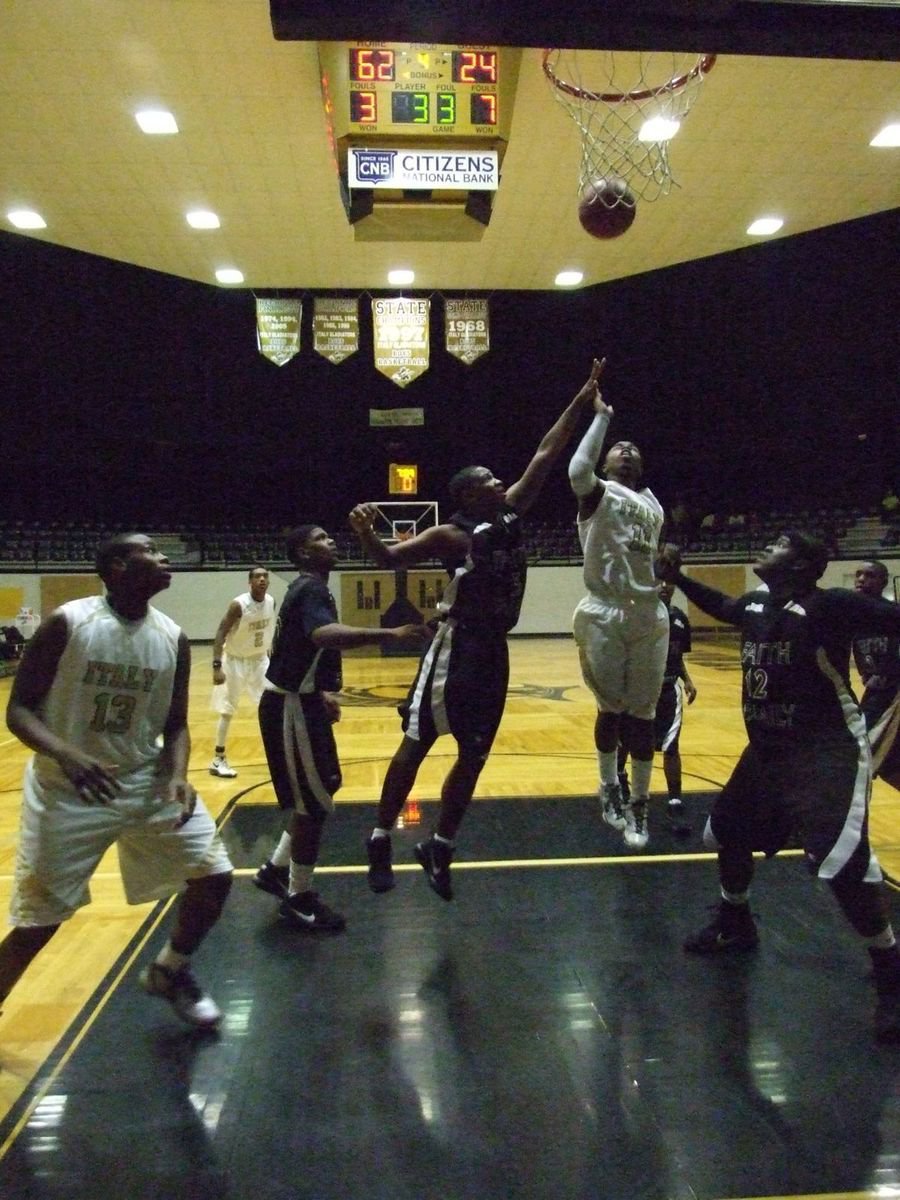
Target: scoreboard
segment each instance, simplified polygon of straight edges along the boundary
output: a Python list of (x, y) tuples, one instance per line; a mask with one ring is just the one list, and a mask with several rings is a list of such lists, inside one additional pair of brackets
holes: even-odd
[(509, 48), (374, 42), (318, 44), (323, 94), (336, 141), (351, 140), (355, 144), (368, 144), (377, 139), (415, 138), (433, 144), (440, 139), (464, 139), (471, 144), (508, 140), (521, 51)]

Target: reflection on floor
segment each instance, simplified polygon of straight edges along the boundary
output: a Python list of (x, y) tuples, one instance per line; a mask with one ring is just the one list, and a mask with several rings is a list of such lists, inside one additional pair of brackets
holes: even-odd
[[(686, 843), (671, 839), (658, 813), (649, 855), (627, 856), (619, 836), (599, 823), (595, 798), (491, 800), (469, 813), (455, 871), (456, 901), (446, 905), (429, 891), (419, 870), (400, 871), (395, 892), (375, 897), (365, 886), (362, 843), (371, 823), (371, 806), (343, 805), (328, 830), (319, 891), (349, 919), (346, 935), (318, 940), (279, 923), (274, 902), (249, 880), (277, 835), (277, 816), (269, 806), (240, 803), (224, 824), (239, 875), (225, 917), (197, 958), (198, 973), (227, 1013), (219, 1036), (184, 1033), (168, 1009), (137, 990), (137, 972), (162, 940), (165, 922), (154, 930), (120, 980), (100, 988), (77, 1045), (64, 1050), (1, 1128), (0, 1195), (16, 1200), (136, 1200), (148, 1196), (177, 1200), (507, 1200), (723, 1200), (727, 1197), (900, 1194), (900, 1051), (874, 1047), (870, 1032), (872, 998), (866, 958), (827, 894), (793, 856), (760, 865), (754, 894), (762, 941), (756, 953), (715, 962), (686, 957), (679, 947), (716, 899), (715, 868), (698, 841), (707, 796), (690, 797), (694, 831)], [(412, 864), (412, 846), (431, 825), (432, 805), (421, 804), (421, 825), (407, 825), (395, 838), (397, 863)]]

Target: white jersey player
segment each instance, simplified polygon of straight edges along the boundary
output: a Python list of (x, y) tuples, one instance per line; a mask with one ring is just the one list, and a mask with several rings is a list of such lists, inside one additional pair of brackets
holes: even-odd
[(11, 732), (36, 753), (24, 772), (22, 817), (11, 906), (12, 931), (0, 945), (0, 1002), (63, 922), (90, 901), (89, 881), (106, 850), (116, 843), (127, 901), (141, 904), (184, 890), (170, 940), (141, 978), (147, 991), (168, 1000), (185, 1021), (196, 1026), (215, 1026), (222, 1014), (189, 970), (191, 956), (220, 914), (231, 883), (231, 865), (212, 820), (187, 778), (190, 743), (186, 714), (191, 651), (185, 635), (171, 619), (148, 605), (148, 599), (171, 583), (166, 558), (145, 534), (125, 534), (110, 540), (97, 551), (97, 570), (107, 587), (107, 594), (65, 603), (42, 624), (28, 646), (15, 678), (6, 717)]
[(210, 707), (221, 715), (217, 727), (214, 757), (209, 768), (211, 774), (223, 778), (234, 778), (237, 773), (228, 763), (226, 753), (227, 732), (242, 696), (246, 693), (254, 704), (258, 705), (265, 683), (275, 626), (275, 601), (268, 595), (269, 573), (265, 567), (255, 565), (248, 573), (249, 591), (238, 596), (230, 604), (217, 630), (213, 646), (213, 688)]
[[(649, 489), (639, 487), (644, 465), (638, 448), (628, 440), (615, 443), (605, 456), (603, 481), (594, 473), (613, 411), (604, 402), (596, 382), (606, 361), (594, 362), (594, 419), (571, 460), (568, 477), (578, 501), (578, 534), (584, 554), (584, 576), (587, 592), (574, 611), (574, 630), (584, 680), (598, 703), (594, 740), (598, 752), (603, 820), (624, 834), (625, 845), (642, 849), (648, 842), (647, 805), (653, 756), (653, 719), (664, 676), (669, 632), (668, 612), (659, 597), (654, 567), (664, 516), (661, 505)], [(620, 738), (632, 757), (632, 792), (629, 805), (624, 802), (617, 776), (617, 755)]]

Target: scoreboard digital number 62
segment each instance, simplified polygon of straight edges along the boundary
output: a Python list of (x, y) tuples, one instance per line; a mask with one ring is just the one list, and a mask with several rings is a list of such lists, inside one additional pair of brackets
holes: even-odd
[(319, 50), (325, 91), (336, 136), (363, 135), (417, 136), (439, 134), (472, 138), (506, 138), (509, 119), (502, 109), (518, 72), (511, 69), (509, 81), (504, 79), (504, 51), (494, 47), (372, 43), (321, 43)]

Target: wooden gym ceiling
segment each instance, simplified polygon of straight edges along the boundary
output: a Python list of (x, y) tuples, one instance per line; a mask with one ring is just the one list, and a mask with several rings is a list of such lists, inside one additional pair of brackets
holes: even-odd
[[(896, 4), (727, 3), (643, 0), (556, 9), (536, 4), (295, 4), (290, 0), (122, 0), (0, 0), (0, 226), (10, 208), (34, 208), (47, 220), (47, 229), (27, 236), (210, 284), (218, 266), (237, 266), (251, 289), (386, 290), (388, 269), (399, 265), (416, 271), (414, 290), (470, 291), (550, 288), (559, 269), (581, 269), (587, 286), (755, 244), (745, 227), (757, 215), (783, 215), (785, 237), (894, 208), (900, 199), (900, 149), (872, 149), (868, 142), (885, 123), (900, 121)], [(577, 218), (578, 131), (549, 93), (538, 47), (523, 51), (511, 134), (490, 224), (478, 241), (359, 242), (342, 206), (320, 94), (316, 39), (572, 44), (593, 47), (702, 50), (721, 55), (669, 152), (679, 186), (670, 196), (640, 207), (633, 228), (616, 242), (598, 242), (583, 233)], [(132, 113), (147, 104), (168, 107), (180, 123), (177, 137), (149, 137), (138, 131)], [(211, 208), (222, 220), (218, 231), (189, 229), (183, 215), (190, 208)]]

